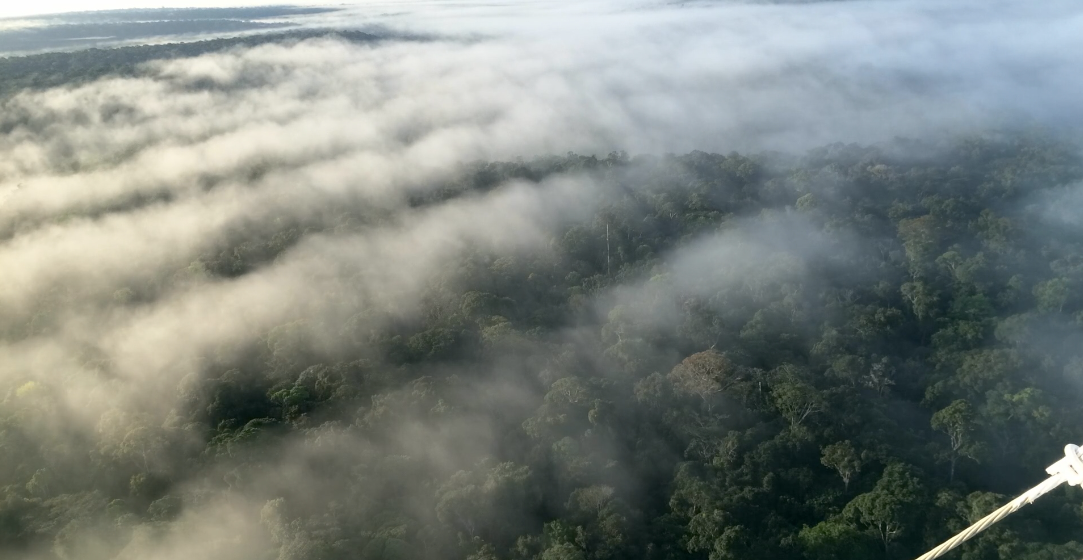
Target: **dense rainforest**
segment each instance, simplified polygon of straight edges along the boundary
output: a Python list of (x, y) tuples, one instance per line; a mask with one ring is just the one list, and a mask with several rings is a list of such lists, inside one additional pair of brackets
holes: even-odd
[[(15, 380), (0, 388), (0, 556), (72, 559), (137, 558), (133, 544), (166, 534), (210, 499), (232, 501), (261, 520), (252, 533), (215, 538), (208, 557), (278, 559), (724, 560), (913, 558), (1040, 480), (1065, 444), (1083, 439), (1083, 232), (1079, 215), (1081, 164), (1077, 147), (1036, 133), (991, 133), (943, 141), (898, 141), (876, 146), (830, 145), (805, 153), (567, 156), (462, 164), (453, 177), (408, 194), (409, 216), (515, 189), (531, 192), (564, 180), (593, 184), (587, 220), (555, 218), (546, 246), (499, 254), (481, 243), (427, 280), (415, 314), (397, 315), (352, 294), (349, 280), (331, 295), (338, 312), (277, 325), (253, 345), (200, 356), (202, 371), (164, 388), (175, 407), (111, 413), (95, 420), (100, 441), (42, 429), (64, 406), (47, 382)], [(119, 289), (105, 306), (134, 309), (177, 285), (230, 281), (264, 269), (307, 238), (369, 232), (397, 218), (358, 202), (313, 219), (275, 219), (236, 226), (216, 247), (162, 281)], [(1083, 555), (1083, 490), (1059, 489), (952, 554), (965, 560), (1078, 558)], [(35, 303), (33, 316), (3, 319), (1, 337), (10, 346), (59, 328), (56, 310), (79, 304), (78, 294), (57, 290)], [(109, 380), (110, 364), (88, 349), (86, 368)], [(41, 224), (4, 222), (4, 238)], [(469, 464), (440, 457), (451, 447), (471, 457)]]
[[(330, 142), (325, 155), (303, 147), (213, 159), (255, 136), (198, 146), (222, 131), (197, 130), (193, 159), (158, 150), (163, 167), (210, 163), (178, 173), (174, 183), (133, 164), (143, 146), (113, 147), (104, 135), (82, 134), (106, 122), (122, 135), (163, 121), (121, 93), (100, 103), (79, 86), (107, 77), (161, 79), (154, 62), (316, 39), (370, 45), (383, 37), (354, 31), (292, 33), (0, 59), (0, 133), (12, 141), (4, 159), (41, 155), (46, 170), (22, 185), (18, 161), (0, 167), (0, 557), (22, 560), (406, 560), (789, 560), (913, 559), (1042, 479), (1067, 442), (1083, 443), (1083, 164), (1079, 145), (1050, 131), (1017, 130), (859, 145), (833, 144), (805, 152), (567, 155), (466, 162), (435, 172), (423, 169), (376, 196), (380, 159), (354, 159), (356, 188), (340, 191), (296, 170), (350, 150)], [(1083, 557), (1083, 490), (1063, 487), (948, 556), (968, 560), (1076, 560)], [(229, 97), (230, 89), (263, 87), (256, 75), (219, 83), (208, 72), (153, 92)], [(122, 219), (162, 218), (153, 257), (124, 247)], [(206, 225), (208, 242), (170, 239), (181, 221)], [(421, 121), (392, 130), (406, 150), (424, 141)], [(63, 139), (36, 153), (24, 144), (53, 136)], [(296, 86), (306, 103), (321, 81)], [(218, 306), (243, 312), (235, 319), (213, 313)], [(160, 212), (187, 203), (193, 214)]]

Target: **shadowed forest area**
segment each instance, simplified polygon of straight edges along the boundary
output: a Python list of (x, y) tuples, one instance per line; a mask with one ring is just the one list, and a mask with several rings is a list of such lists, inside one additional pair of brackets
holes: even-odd
[[(345, 273), (324, 296), (335, 312), (275, 325), (249, 345), (220, 347), (197, 357), (201, 372), (154, 388), (172, 395), (176, 406), (107, 412), (94, 420), (101, 440), (47, 428), (65, 408), (56, 387), (75, 379), (4, 380), (0, 393), (0, 551), (37, 558), (138, 558), (143, 545), (185, 534), (209, 558), (312, 559), (850, 559), (914, 557), (1039, 480), (1064, 444), (1078, 439), (1083, 391), (1083, 229), (1071, 207), (1081, 201), (1079, 147), (1035, 133), (992, 133), (947, 141), (903, 141), (874, 146), (833, 144), (802, 154), (577, 155), (463, 164), (452, 177), (411, 193), (402, 214), (347, 203), (313, 221), (283, 217), (233, 227), (209, 250), (155, 282), (127, 285), (96, 305), (102, 313), (137, 310), (170, 290), (238, 279), (270, 266), (306, 240), (376, 231), (401, 218), (499, 196), (525, 196), (563, 179), (591, 182), (586, 219), (556, 219), (543, 244), (510, 255), (467, 241), (460, 256), (425, 281), (414, 312), (402, 315), (359, 296)], [(1060, 490), (967, 544), (957, 558), (1039, 560), (1083, 556), (1083, 491)], [(9, 346), (64, 327), (57, 310), (84, 304), (75, 292), (45, 293), (26, 316), (5, 317), (0, 333)], [(240, 529), (223, 513), (224, 534), (186, 533), (191, 511), (222, 502), (259, 520)], [(108, 393), (116, 373), (90, 346), (80, 366)], [(6, 239), (41, 226), (40, 222), (5, 222)], [(125, 204), (154, 205), (153, 196)]]

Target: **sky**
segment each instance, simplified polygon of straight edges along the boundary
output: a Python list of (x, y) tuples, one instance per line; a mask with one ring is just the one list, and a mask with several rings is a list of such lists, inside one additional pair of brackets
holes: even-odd
[[(101, 0), (90, 2), (79, 0), (42, 0), (34, 2), (0, 2), (0, 18), (19, 17), (81, 11), (95, 11), (100, 10), (199, 7), (224, 7), (257, 6), (280, 3), (257, 0), (231, 0), (227, 2), (215, 0), (182, 0), (178, 1), (164, 0), (143, 1), (133, 0)], [(288, 3), (294, 5), (325, 5), (329, 3), (309, 0), (296, 0)], [(344, 2), (333, 2), (335, 6)]]

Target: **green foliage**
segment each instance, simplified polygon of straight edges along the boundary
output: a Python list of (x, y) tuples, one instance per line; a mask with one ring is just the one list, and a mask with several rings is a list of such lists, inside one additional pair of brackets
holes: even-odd
[[(553, 225), (545, 250), (505, 253), (472, 247), (427, 280), (415, 311), (393, 314), (356, 295), (348, 280), (333, 295), (336, 313), (267, 325), (259, 344), (222, 348), (191, 360), (199, 366), (174, 387), (174, 410), (106, 411), (74, 436), (53, 428), (66, 423), (55, 389), (64, 378), (19, 378), (0, 390), (0, 557), (123, 558), (220, 502), (253, 525), (223, 540), (221, 558), (557, 560), (741, 560), (902, 558), (915, 556), (1029, 485), (1083, 422), (1083, 347), (1079, 343), (1083, 234), (1040, 235), (1043, 222), (1026, 208), (1033, 195), (1083, 178), (1077, 149), (1035, 136), (1000, 135), (932, 145), (826, 146), (798, 158), (773, 155), (561, 156), (502, 162), (465, 162), (453, 178), (408, 196), (413, 209), (431, 207), (572, 173), (599, 185), (594, 215)], [(306, 222), (274, 220), (241, 228), (177, 269), (167, 282), (174, 287), (227, 281), (255, 272), (310, 235), (356, 232), (381, 221), (370, 208), (345, 204), (336, 213)], [(1083, 516), (1074, 492), (1045, 510), (1026, 510), (959, 553), (973, 559), (1063, 558), (1080, 553)], [(4, 343), (19, 344), (51, 328), (73, 295), (58, 290), (33, 303), (34, 317), (3, 330)], [(139, 306), (162, 286), (133, 285), (113, 293), (108, 306)], [(107, 380), (118, 374), (89, 350), (81, 369)], [(146, 58), (145, 51), (120, 51), (107, 57)], [(17, 78), (7, 88), (49, 81)], [(978, 471), (979, 459), (997, 467)]]
[(812, 527), (806, 527), (801, 530), (798, 537), (802, 548), (808, 560), (862, 560), (879, 556), (880, 554), (872, 540), (866, 535), (851, 525), (835, 521), (824, 521)]
[(854, 519), (880, 541), (885, 551), (889, 551), (892, 544), (917, 529), (927, 507), (924, 487), (911, 468), (899, 463), (895, 463), (888, 466), (872, 490), (856, 497), (846, 505), (844, 516)]
[(956, 400), (946, 407), (933, 414), (931, 418), (931, 426), (936, 430), (945, 433), (950, 441), (948, 457), (951, 465), (950, 469), (949, 480), (954, 480), (956, 463), (959, 457), (967, 457), (974, 460), (978, 459), (981, 447), (979, 443), (974, 440), (975, 420), (973, 412), (966, 400)]
[(842, 480), (847, 490), (850, 483), (861, 470), (862, 460), (849, 440), (825, 446), (822, 450), (821, 464), (835, 470)]

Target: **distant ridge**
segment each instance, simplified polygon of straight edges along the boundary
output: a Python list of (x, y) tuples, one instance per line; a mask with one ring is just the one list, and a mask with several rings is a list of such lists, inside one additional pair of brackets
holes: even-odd
[(305, 40), (322, 37), (330, 37), (358, 43), (373, 42), (391, 37), (351, 30), (326, 30), (304, 30), (187, 42), (119, 47), (106, 49), (94, 48), (71, 52), (57, 52), (0, 58), (0, 96), (5, 98), (25, 89), (34, 90), (89, 82), (107, 76), (135, 76), (140, 74), (139, 65), (148, 61), (187, 58), (238, 47), (252, 47), (265, 44)]

